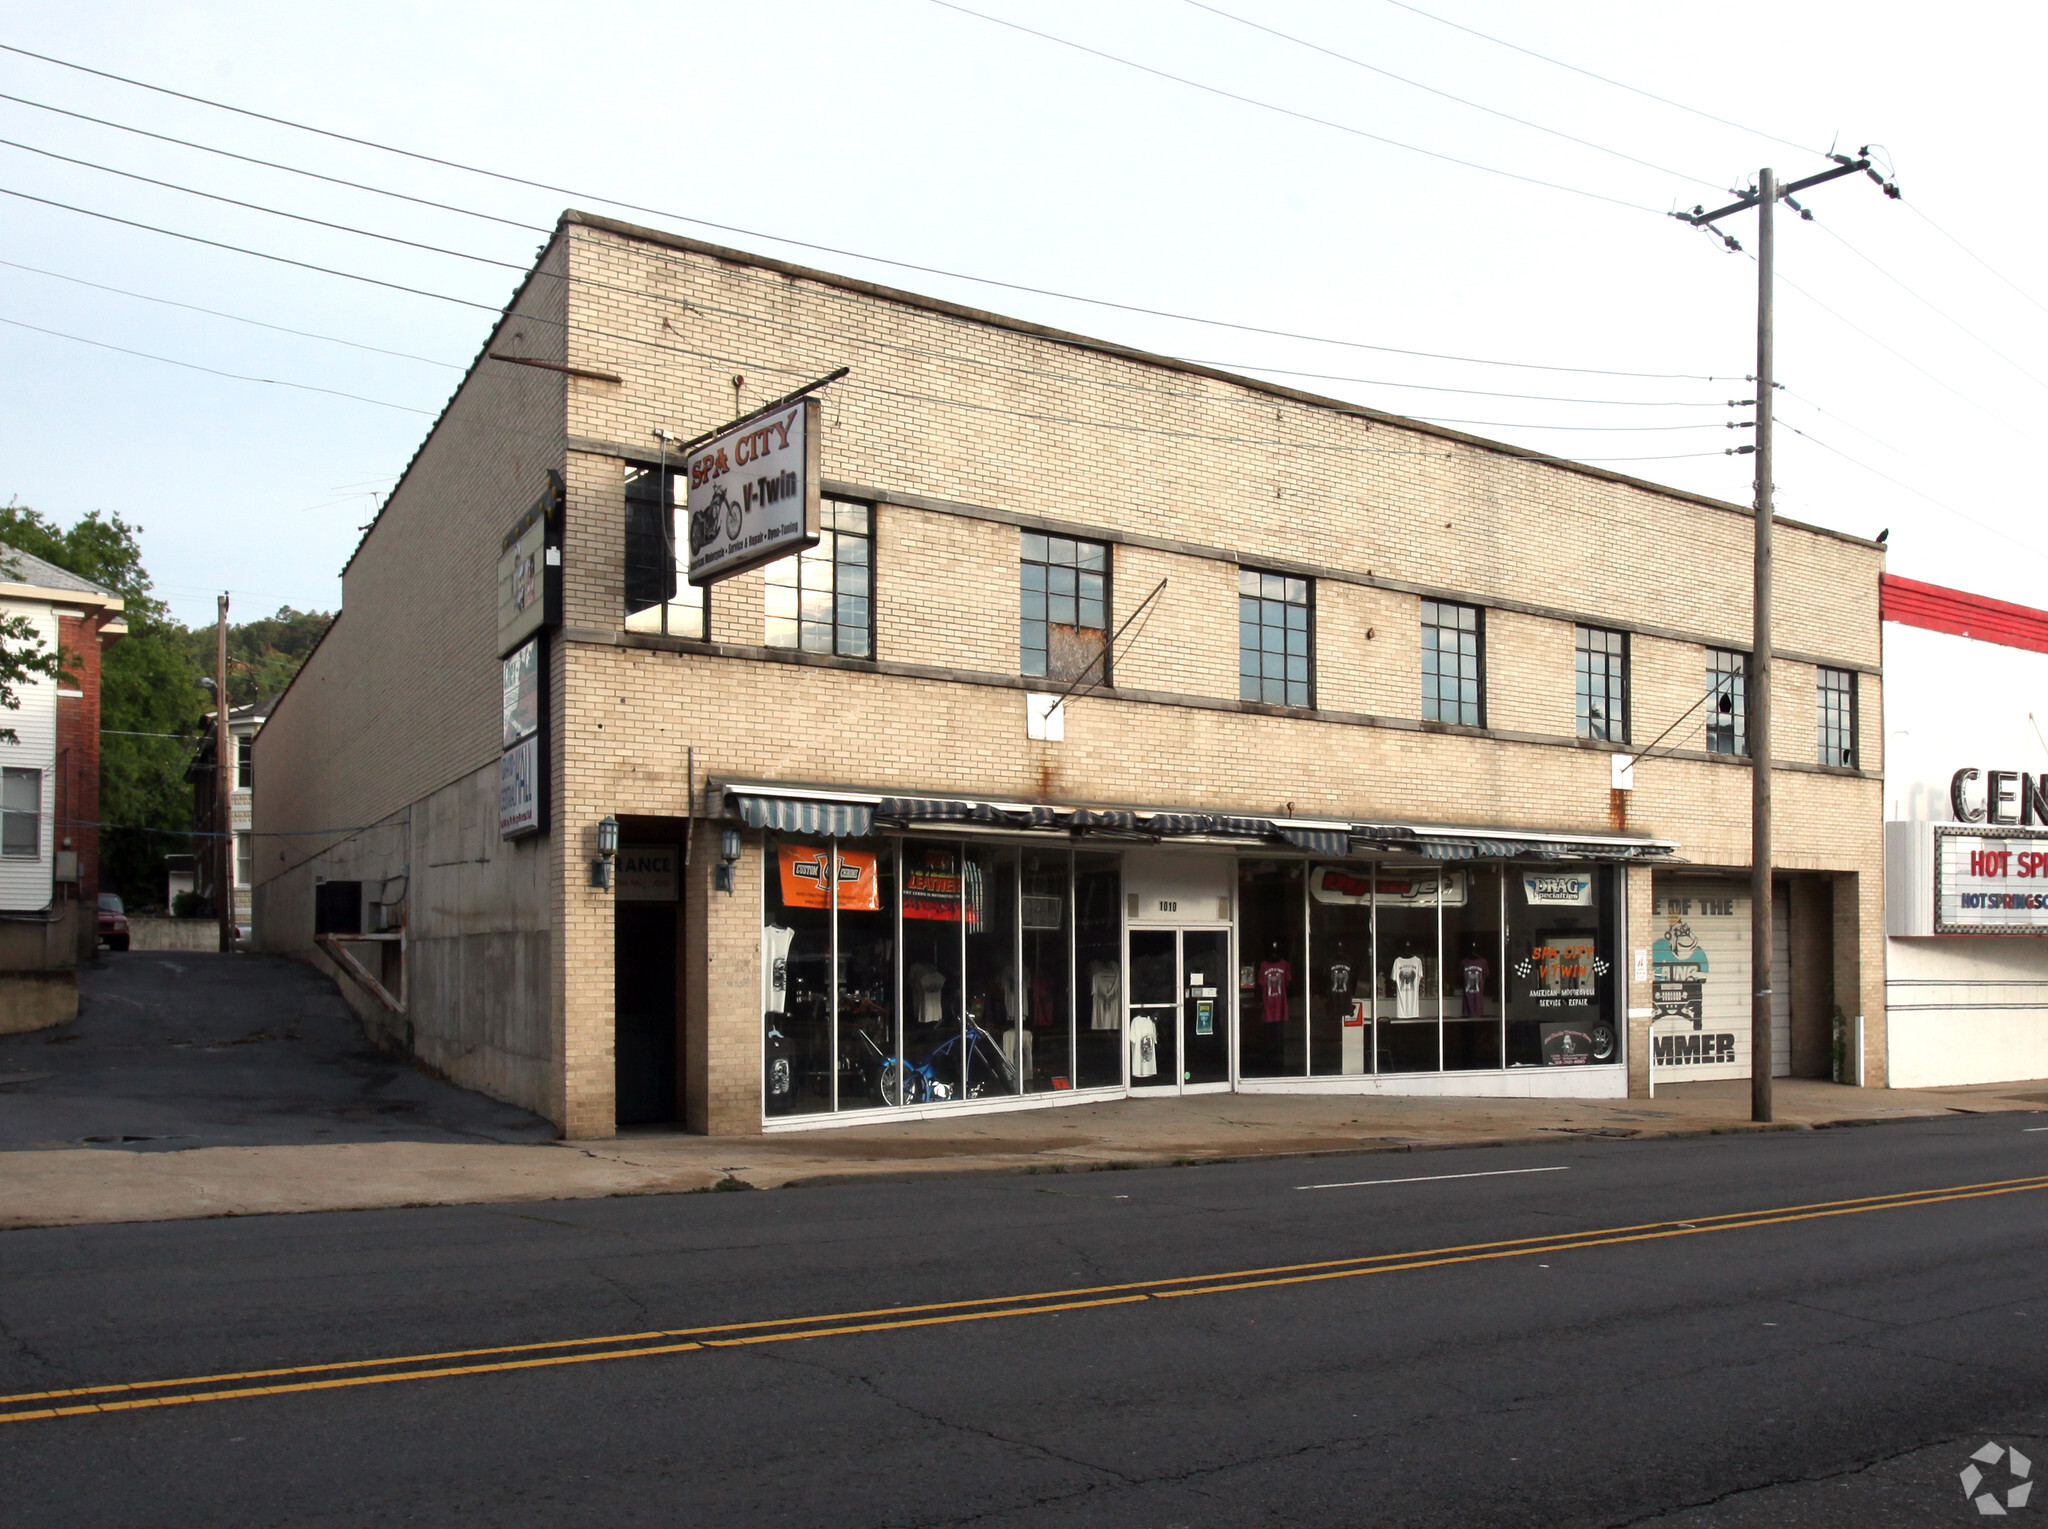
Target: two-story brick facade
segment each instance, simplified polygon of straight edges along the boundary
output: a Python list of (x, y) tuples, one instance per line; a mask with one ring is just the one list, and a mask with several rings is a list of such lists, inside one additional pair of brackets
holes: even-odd
[[(1748, 761), (1744, 736), (1751, 524), (1747, 509), (1231, 374), (584, 214), (568, 214), (345, 571), (343, 612), (258, 736), (256, 923), (262, 943), (342, 968), (315, 932), (382, 939), (382, 997), (342, 975), (367, 1024), (459, 1081), (542, 1111), (578, 1137), (663, 1117), (722, 1134), (823, 1123), (879, 1110), (926, 1112), (1207, 1088), (1621, 1094), (1659, 1080), (1747, 1071)], [(1774, 671), (1785, 1071), (1827, 1072), (1835, 1011), (1862, 1018), (1866, 1081), (1884, 1081), (1876, 546), (1784, 521)], [(819, 409), (822, 524), (816, 550), (695, 592), (674, 574), (684, 495), (673, 445), (843, 366)], [(1853, 764), (1816, 761), (1816, 693), (1845, 675), (1863, 687)], [(501, 562), (533, 547), (525, 576), (551, 602), (536, 647), (505, 651)]]

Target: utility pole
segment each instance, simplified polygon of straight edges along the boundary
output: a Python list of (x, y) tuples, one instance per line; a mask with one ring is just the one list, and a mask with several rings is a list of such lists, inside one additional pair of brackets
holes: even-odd
[[(1699, 207), (1672, 215), (1695, 226), (1709, 227), (1722, 217), (1754, 207), (1758, 212), (1758, 280), (1754, 499), (1753, 634), (1746, 700), (1748, 743), (1752, 764), (1751, 1090), (1752, 1121), (1773, 1121), (1773, 997), (1772, 728), (1772, 642), (1774, 307), (1775, 204), (1782, 199), (1808, 221), (1812, 215), (1792, 200), (1792, 194), (1853, 173), (1868, 173), (1896, 200), (1898, 188), (1872, 171), (1866, 151), (1855, 158), (1834, 154), (1835, 168), (1780, 187), (1772, 169), (1761, 168), (1755, 190), (1711, 214)], [(1720, 235), (1729, 249), (1740, 250), (1740, 245), (1725, 233)]]
[(230, 601), (227, 594), (218, 597), (217, 620), (216, 718), (215, 865), (216, 910), (219, 921), (220, 952), (231, 953), (235, 950), (237, 930), (233, 877), (232, 794), (236, 762), (230, 752), (227, 622)]

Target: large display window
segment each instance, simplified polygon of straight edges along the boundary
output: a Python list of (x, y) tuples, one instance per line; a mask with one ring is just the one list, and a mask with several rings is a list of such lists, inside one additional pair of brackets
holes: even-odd
[(771, 1118), (923, 1106), (1123, 1083), (1120, 861), (1117, 855), (933, 839), (769, 840), (764, 843), (763, 974), (764, 1105)]
[(1238, 865), (1241, 930), (1240, 1076), (1248, 1079), (1495, 1070), (1513, 1067), (1596, 1065), (1619, 1062), (1612, 870), (1606, 867), (1378, 862), (1293, 862), (1245, 859)]

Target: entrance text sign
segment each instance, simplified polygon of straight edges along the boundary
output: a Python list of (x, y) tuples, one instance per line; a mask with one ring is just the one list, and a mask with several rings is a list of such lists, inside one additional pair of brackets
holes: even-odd
[(2033, 833), (1988, 834), (1979, 831), (1938, 827), (1935, 831), (1935, 931), (1940, 934), (2017, 934), (2048, 935), (2048, 835)]
[(821, 405), (811, 396), (735, 422), (687, 457), (688, 583), (703, 587), (819, 543), (820, 537), (819, 448)]
[(618, 851), (616, 896), (619, 901), (673, 902), (679, 900), (679, 846), (671, 845), (625, 845)]

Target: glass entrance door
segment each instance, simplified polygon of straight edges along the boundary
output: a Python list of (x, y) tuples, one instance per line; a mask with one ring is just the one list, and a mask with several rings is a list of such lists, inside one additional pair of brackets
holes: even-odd
[(1130, 931), (1128, 1047), (1132, 1090), (1179, 1093), (1184, 1089), (1229, 1086), (1229, 930), (1217, 929), (1134, 929)]

